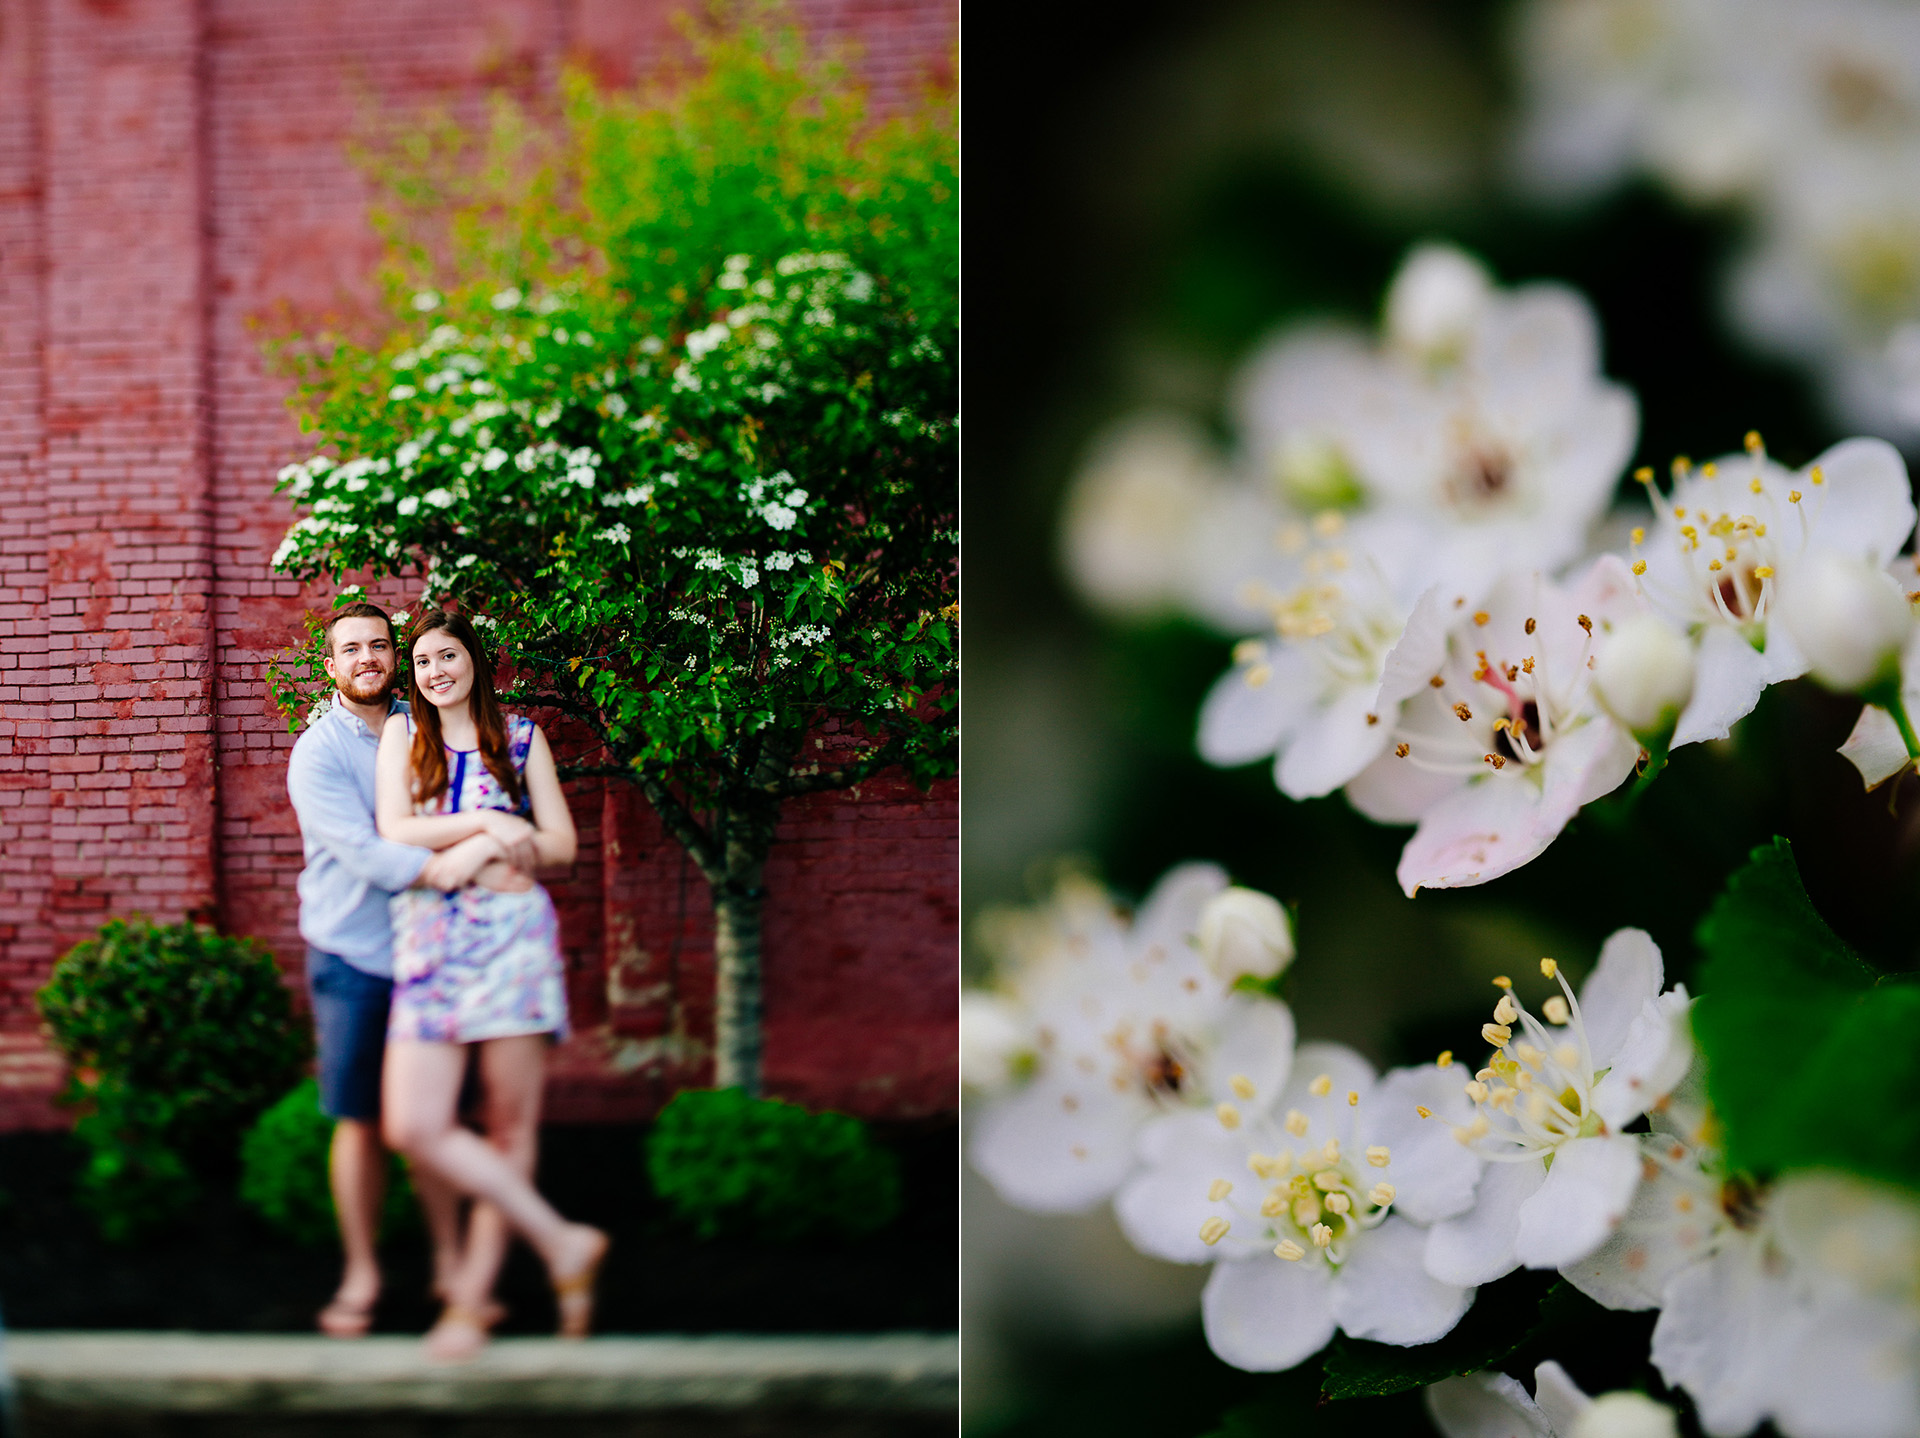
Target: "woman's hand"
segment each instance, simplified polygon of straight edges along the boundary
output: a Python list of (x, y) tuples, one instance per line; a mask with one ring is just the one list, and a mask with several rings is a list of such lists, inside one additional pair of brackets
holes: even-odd
[(473, 880), (475, 884), (493, 891), (505, 893), (522, 893), (533, 889), (535, 881), (528, 872), (504, 860), (497, 860), (484, 866)]
[(515, 815), (499, 810), (486, 810), (483, 818), (484, 832), (501, 845), (506, 859), (512, 866), (531, 875), (539, 865), (540, 855), (536, 841), (538, 833), (532, 823)]

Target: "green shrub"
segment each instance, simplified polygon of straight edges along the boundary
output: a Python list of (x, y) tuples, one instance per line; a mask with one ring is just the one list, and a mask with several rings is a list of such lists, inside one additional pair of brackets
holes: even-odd
[(833, 1112), (813, 1113), (779, 1100), (750, 1098), (738, 1089), (681, 1091), (665, 1106), (645, 1144), (652, 1187), (671, 1211), (705, 1239), (727, 1234), (787, 1243), (817, 1235), (853, 1237), (882, 1228), (898, 1214), (902, 1196), (896, 1156), (873, 1143), (862, 1122)]
[(137, 919), (112, 921), (61, 958), (37, 998), (39, 1009), (70, 1069), (62, 1101), (82, 1111), (74, 1133), (90, 1152), (78, 1192), (109, 1238), (130, 1239), (167, 1222), (192, 1202), (201, 1179), (232, 1164), (239, 1135), (252, 1120), (301, 1076), (311, 1045), (271, 955), (252, 940), (227, 938), (193, 925), (163, 926)]
[[(321, 1112), (317, 1082), (308, 1078), (262, 1114), (241, 1142), (240, 1198), (274, 1228), (302, 1243), (330, 1244), (338, 1234), (329, 1178), (329, 1153), (334, 1121)], [(393, 1154), (381, 1220), (383, 1231), (390, 1232), (413, 1223), (419, 1214), (405, 1164)]]

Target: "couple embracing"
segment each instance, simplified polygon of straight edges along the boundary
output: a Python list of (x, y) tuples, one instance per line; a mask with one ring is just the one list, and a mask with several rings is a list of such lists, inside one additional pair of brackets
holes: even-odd
[[(299, 914), (316, 1028), (321, 1108), (336, 1121), (329, 1170), (346, 1260), (341, 1288), (318, 1318), (323, 1332), (346, 1339), (367, 1333), (382, 1282), (374, 1247), (390, 1146), (407, 1157), (432, 1238), (436, 1294), (445, 1306), (426, 1343), (430, 1357), (453, 1361), (474, 1355), (504, 1313), (491, 1295), (510, 1237), (518, 1232), (544, 1260), (555, 1290), (562, 1337), (584, 1337), (591, 1325), (594, 1279), (608, 1243), (602, 1231), (565, 1220), (532, 1186), (547, 1045), (566, 1031), (566, 1001), (556, 915), (534, 871), (572, 863), (576, 835), (546, 738), (531, 720), (502, 714), (488, 653), (468, 618), (433, 610), (411, 624), (403, 650), (385, 611), (356, 602), (335, 610), (327, 620), (325, 668), (335, 687), (332, 704), (294, 744), (287, 783), (304, 842)], [(462, 1099), (478, 1081), (480, 1135), (461, 1123)]]

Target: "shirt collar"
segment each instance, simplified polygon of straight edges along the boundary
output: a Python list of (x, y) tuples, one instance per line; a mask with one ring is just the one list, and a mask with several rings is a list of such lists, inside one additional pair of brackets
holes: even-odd
[[(372, 734), (377, 740), (380, 736), (368, 727), (359, 717), (346, 707), (345, 701), (336, 689), (332, 697), (331, 709), (342, 721), (357, 725), (366, 733)], [(396, 714), (410, 714), (410, 706), (407, 700), (390, 695), (387, 717), (391, 717)]]

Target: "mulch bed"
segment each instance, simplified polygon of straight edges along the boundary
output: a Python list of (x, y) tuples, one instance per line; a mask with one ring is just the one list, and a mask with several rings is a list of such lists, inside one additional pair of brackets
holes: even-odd
[[(904, 1210), (892, 1226), (864, 1240), (782, 1246), (739, 1240), (699, 1241), (672, 1223), (653, 1198), (646, 1179), (639, 1126), (549, 1126), (544, 1130), (539, 1186), (564, 1214), (608, 1229), (615, 1242), (600, 1284), (599, 1332), (619, 1333), (952, 1331), (958, 1324), (958, 1132), (951, 1123), (928, 1127), (875, 1127), (875, 1136), (901, 1156)], [(0, 1317), (15, 1328), (198, 1330), (212, 1332), (307, 1332), (339, 1279), (338, 1249), (297, 1245), (268, 1228), (227, 1189), (215, 1192), (176, 1230), (138, 1245), (108, 1245), (72, 1200), (78, 1148), (65, 1134), (0, 1134)], [(374, 1325), (378, 1332), (422, 1332), (438, 1311), (426, 1296), (430, 1265), (423, 1233), (395, 1235), (382, 1245), (387, 1288)], [(524, 1245), (516, 1244), (497, 1290), (511, 1312), (500, 1333), (550, 1333), (554, 1308), (540, 1265)]]

